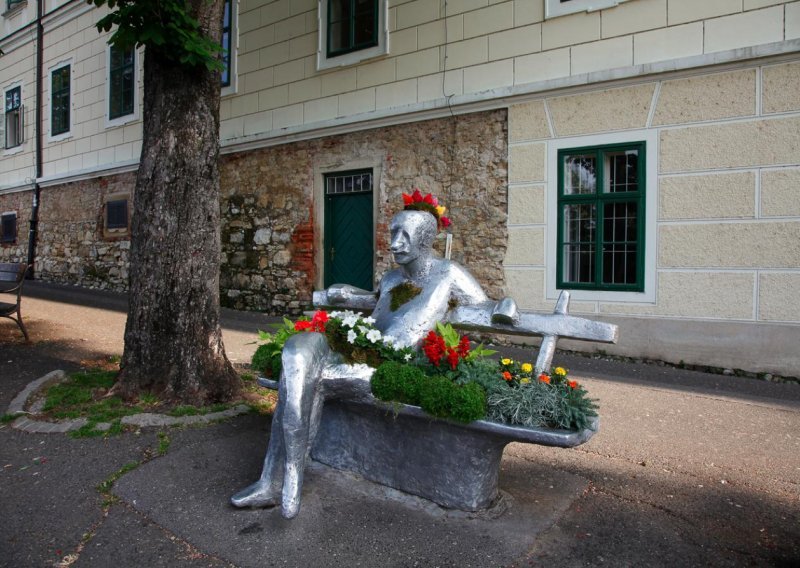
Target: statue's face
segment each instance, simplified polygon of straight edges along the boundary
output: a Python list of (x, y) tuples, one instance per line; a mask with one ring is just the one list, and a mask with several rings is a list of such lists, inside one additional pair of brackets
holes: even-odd
[(436, 234), (436, 220), (432, 215), (426, 212), (414, 211), (401, 211), (394, 216), (390, 224), (391, 240), (390, 249), (397, 264), (403, 265), (408, 264), (422, 257), (431, 256), (431, 247)]

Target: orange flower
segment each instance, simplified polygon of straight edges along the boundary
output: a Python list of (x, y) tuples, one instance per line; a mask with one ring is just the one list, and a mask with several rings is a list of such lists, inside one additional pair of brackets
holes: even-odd
[(539, 381), (543, 382), (547, 384), (550, 384), (551, 380), (549, 376), (546, 374), (542, 373), (539, 377)]
[(510, 372), (508, 371), (504, 371), (502, 374), (503, 378), (507, 381), (511, 381), (512, 380), (512, 376)]
[(578, 382), (573, 380), (574, 381), (569, 381), (568, 384), (572, 389), (574, 389), (578, 387)]

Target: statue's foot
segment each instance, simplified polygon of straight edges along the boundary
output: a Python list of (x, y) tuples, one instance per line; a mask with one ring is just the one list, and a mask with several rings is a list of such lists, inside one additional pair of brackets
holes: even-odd
[(258, 481), (233, 495), (230, 500), (232, 505), (240, 508), (249, 507), (263, 507), (274, 506), (280, 503), (280, 497), (277, 492), (273, 490), (269, 484), (262, 481)]
[(287, 519), (292, 519), (299, 513), (301, 501), (302, 477), (302, 473), (295, 467), (287, 467), (284, 480), (283, 492), (281, 504), (281, 512), (283, 517)]

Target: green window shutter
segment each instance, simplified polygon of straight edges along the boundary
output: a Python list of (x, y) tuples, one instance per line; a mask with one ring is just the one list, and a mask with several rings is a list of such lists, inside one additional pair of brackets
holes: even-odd
[(559, 150), (558, 155), (557, 288), (614, 291), (644, 291), (646, 144), (639, 143)]

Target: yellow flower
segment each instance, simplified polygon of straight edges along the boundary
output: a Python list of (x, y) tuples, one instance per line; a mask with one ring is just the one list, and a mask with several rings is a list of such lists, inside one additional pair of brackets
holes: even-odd
[(557, 375), (560, 376), (565, 376), (567, 375), (567, 371), (564, 368), (560, 367), (556, 367), (553, 372)]
[(501, 364), (504, 365), (509, 365), (513, 363), (514, 362), (510, 359), (506, 358), (502, 359), (501, 360)]
[(533, 369), (532, 364), (528, 363), (525, 363), (521, 365), (521, 370), (526, 373), (530, 373)]
[(531, 378), (522, 378), (520, 381), (521, 384), (527, 384), (531, 382), (530, 379)]
[(439, 216), (442, 216), (445, 212), (446, 211), (446, 207), (440, 205), (436, 207), (436, 210)]

